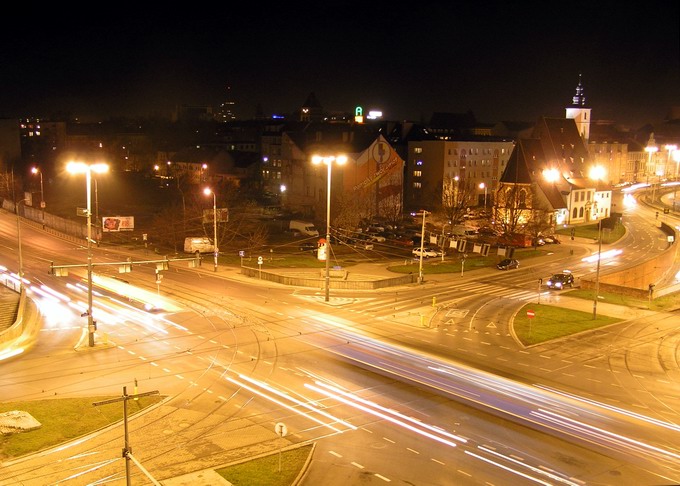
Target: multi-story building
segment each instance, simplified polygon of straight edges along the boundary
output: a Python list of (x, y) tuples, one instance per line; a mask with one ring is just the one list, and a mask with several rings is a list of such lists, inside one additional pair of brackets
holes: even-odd
[(407, 210), (416, 211), (420, 209), (435, 210), (446, 204), (444, 200), (451, 189), (451, 184), (459, 196), (466, 199), (469, 206), (479, 206), (483, 205), (492, 206), (494, 194), (498, 187), (498, 181), (506, 166), (514, 145), (514, 141), (503, 137), (459, 135), (460, 140), (432, 140), (412, 141), (408, 143), (408, 155), (405, 179), (405, 206)]

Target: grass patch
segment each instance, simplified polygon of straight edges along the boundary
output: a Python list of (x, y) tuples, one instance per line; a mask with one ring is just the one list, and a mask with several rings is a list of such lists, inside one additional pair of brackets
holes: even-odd
[[(0, 413), (11, 411), (23, 411), (31, 414), (43, 427), (30, 431), (0, 436), (0, 459), (4, 460), (39, 451), (51, 447), (87, 434), (123, 419), (123, 403), (108, 404), (95, 407), (91, 403), (116, 397), (91, 397), (89, 398), (71, 398), (0, 403)], [(156, 396), (150, 396), (128, 401), (128, 416), (134, 415), (145, 408), (161, 401), (164, 397)]]
[[(527, 304), (520, 309), (514, 320), (514, 329), (517, 336), (524, 345), (536, 344), (588, 330), (594, 329), (616, 323), (622, 320), (617, 318), (598, 315), (597, 319), (593, 319), (592, 313), (560, 308), (555, 306), (538, 304)], [(536, 315), (533, 319), (527, 318), (527, 310), (533, 310)]]
[[(487, 256), (469, 253), (463, 265), (462, 254), (456, 252), (445, 256), (443, 263), (440, 257), (423, 259), (423, 274), (426, 275), (450, 273), (462, 273), (483, 268), (495, 268), (496, 264), (504, 258), (495, 254)], [(420, 264), (419, 259), (409, 259), (407, 264), (390, 265), (387, 270), (397, 273), (418, 273)], [(546, 255), (550, 249), (538, 249), (528, 248), (516, 250), (513, 258), (520, 260), (520, 266), (523, 259), (527, 259)]]
[[(671, 311), (680, 308), (680, 293), (669, 294), (652, 300), (646, 299), (641, 299), (629, 296), (603, 292), (599, 292), (599, 303), (606, 303), (620, 305), (634, 308), (647, 309), (658, 312)], [(575, 289), (564, 293), (571, 297), (593, 300), (594, 296), (594, 290), (587, 290)]]
[[(570, 228), (560, 228), (556, 229), (556, 233), (565, 241), (571, 237), (571, 232), (573, 229), (575, 237), (591, 239), (597, 241), (599, 234), (599, 225), (597, 222), (596, 224), (575, 226)], [(602, 244), (610, 244), (616, 242), (625, 235), (625, 227), (621, 224), (617, 223), (613, 229), (602, 228)]]
[(302, 469), (312, 449), (312, 445), (308, 445), (274, 454), (217, 470), (218, 474), (235, 486), (249, 486), (253, 485), (264, 486), (288, 486), (292, 484)]

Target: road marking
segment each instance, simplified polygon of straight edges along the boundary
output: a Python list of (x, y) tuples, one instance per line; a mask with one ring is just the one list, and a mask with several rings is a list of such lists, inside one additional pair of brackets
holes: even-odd
[(391, 482), (391, 480), (386, 477), (381, 475), (377, 473), (373, 475), (380, 479), (381, 479), (386, 482)]
[(350, 462), (350, 464), (358, 468), (363, 469), (364, 469), (364, 466), (355, 462)]
[(394, 441), (393, 441), (385, 437), (383, 437), (383, 440), (387, 441), (393, 444), (396, 442)]
[(409, 448), (406, 448), (406, 450), (418, 455), (421, 454), (417, 451)]
[(430, 461), (435, 462), (441, 465), (445, 465), (445, 463), (440, 461), (433, 458), (430, 459), (432, 460)]
[(333, 451), (329, 451), (329, 453), (339, 458), (340, 458), (344, 457), (340, 454)]

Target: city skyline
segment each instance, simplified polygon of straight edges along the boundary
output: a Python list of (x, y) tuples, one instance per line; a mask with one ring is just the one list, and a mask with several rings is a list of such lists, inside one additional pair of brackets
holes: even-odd
[(480, 122), (508, 120), (533, 122), (540, 116), (563, 116), (581, 76), (586, 100), (594, 119), (609, 119), (634, 127), (663, 120), (674, 106), (680, 106), (679, 4), (659, 1), (646, 4), (646, 11), (612, 2), (578, 3), (539, 11), (535, 5), (494, 2), (480, 6), (432, 3), (406, 11), (350, 2), (329, 12), (295, 6), (270, 6), (260, 12), (242, 7), (228, 15), (188, 14), (181, 18), (135, 11), (135, 15), (116, 14), (70, 27), (55, 23), (36, 29), (14, 24), (3, 33), (2, 54), (8, 68), (0, 72), (0, 117), (51, 116), (60, 113), (85, 120), (119, 116), (170, 115), (177, 105), (208, 105), (216, 107), (227, 98), (234, 102), (234, 113), (241, 119), (253, 118), (259, 108), (265, 116), (293, 113), (313, 91), (326, 112), (352, 112), (355, 106), (382, 110), (386, 119), (428, 121), (433, 112), (473, 112)]

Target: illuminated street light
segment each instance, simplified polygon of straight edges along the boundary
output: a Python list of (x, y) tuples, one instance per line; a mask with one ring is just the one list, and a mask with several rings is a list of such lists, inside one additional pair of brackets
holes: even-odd
[(23, 288), (24, 280), (22, 249), (21, 228), (19, 206), (21, 203), (25, 203), (28, 199), (24, 199), (15, 203), (15, 211), (17, 218), (17, 230), (18, 252), (18, 261), (19, 269), (18, 273), (19, 281), (19, 292)]
[[(596, 276), (595, 291), (593, 303), (593, 320), (597, 319), (597, 306), (599, 291), (599, 284), (600, 266), (602, 251), (602, 219), (600, 216), (597, 205), (597, 201), (595, 201), (595, 214), (598, 220), (598, 252), (596, 270)], [(606, 172), (600, 165), (591, 169), (590, 173), (591, 179), (595, 180), (597, 185)]]
[(423, 259), (424, 249), (425, 227), (425, 219), (428, 214), (430, 214), (428, 211), (422, 210), (423, 211), (417, 215), (422, 215), (422, 225), (420, 242), (421, 242), (420, 246), (419, 265), (419, 276), (418, 280), (421, 285), (424, 279), (423, 278)]
[[(668, 168), (672, 161), (673, 152), (677, 150), (677, 145), (673, 144), (666, 144), (664, 147), (667, 152), (668, 152), (667, 163), (666, 162), (667, 171), (668, 173)], [(675, 177), (677, 180), (678, 174), (678, 165), (676, 160), (676, 166)]]
[(330, 270), (330, 237), (331, 195), (331, 186), (332, 166), (334, 163), (338, 165), (344, 165), (347, 161), (346, 155), (328, 156), (313, 155), (312, 158), (312, 164), (317, 165), (323, 164), (327, 165), (327, 193), (326, 216), (326, 248), (325, 255), (326, 259), (325, 266), (325, 301), (329, 302)]
[(88, 164), (81, 162), (69, 162), (66, 168), (69, 173), (76, 174), (86, 173), (87, 217), (87, 269), (88, 291), (88, 308), (87, 312), (88, 324), (88, 346), (93, 347), (95, 343), (94, 336), (95, 326), (93, 318), (92, 305), (92, 250), (91, 246), (92, 240), (92, 221), (91, 198), (91, 186), (92, 172), (99, 173), (104, 173), (109, 170), (109, 166), (104, 163)]
[[(651, 135), (648, 144), (644, 149), (648, 154), (648, 160), (646, 172), (647, 178), (647, 184), (649, 184), (649, 178), (650, 174), (655, 172), (652, 165), (652, 155), (658, 151), (658, 147), (654, 145), (654, 139)], [(654, 195), (652, 196), (652, 203), (654, 199)]]
[(545, 169), (542, 173), (544, 178), (547, 182), (553, 183), (558, 181), (560, 175), (558, 170), (553, 168), (549, 169)]
[(213, 198), (213, 215), (214, 237), (214, 271), (217, 272), (218, 264), (218, 255), (219, 249), (218, 251), (217, 228), (217, 216), (216, 199), (216, 195), (214, 191), (209, 188), (205, 188), (203, 192), (206, 196), (212, 194)]
[(486, 209), (487, 203), (487, 185), (483, 182), (482, 181), (479, 185), (479, 188), (484, 190), (484, 209)]
[(40, 205), (41, 209), (42, 225), (44, 230), (45, 226), (45, 206), (43, 186), (43, 175), (41, 170), (34, 166), (31, 170), (32, 174), (40, 174), (40, 184), (41, 200)]

